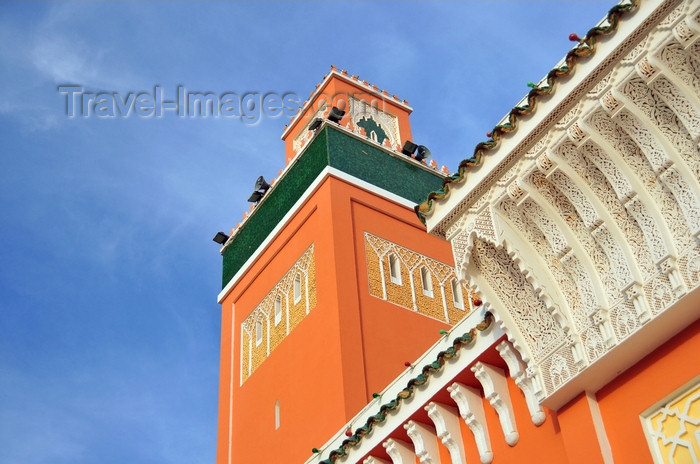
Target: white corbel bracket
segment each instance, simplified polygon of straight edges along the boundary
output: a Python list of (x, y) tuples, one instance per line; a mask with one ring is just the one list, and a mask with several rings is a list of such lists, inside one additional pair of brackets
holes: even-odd
[(388, 461), (371, 456), (368, 456), (367, 458), (363, 460), (363, 464), (390, 464)]
[(608, 114), (611, 118), (617, 115), (624, 105), (624, 103), (620, 102), (615, 96), (612, 89), (609, 89), (600, 99), (600, 103), (603, 108)]
[(415, 454), (411, 448), (410, 445), (400, 440), (390, 438), (384, 442), (382, 445), (391, 459), (393, 464), (415, 464)]
[(508, 185), (506, 189), (508, 195), (512, 200), (516, 202), (516, 205), (520, 206), (525, 199), (529, 196), (527, 192), (525, 192), (517, 180), (515, 180)]
[(458, 406), (460, 414), (466, 424), (473, 434), (475, 439), (480, 458), (481, 464), (488, 464), (492, 462), (493, 458), (483, 404), (482, 397), (478, 389), (466, 386), (456, 382), (446, 389)]
[(506, 379), (503, 370), (478, 361), (471, 369), (483, 387), (485, 397), (497, 412), (505, 438), (506, 443), (510, 446), (514, 446), (519, 441), (519, 435), (516, 428), (513, 410)]
[(685, 47), (692, 43), (694, 38), (697, 33), (696, 24), (691, 15), (685, 20), (680, 22), (673, 30), (673, 34), (682, 46)]
[(434, 402), (430, 402), (424, 409), (428, 412), (428, 415), (433, 422), (437, 432), (437, 436), (447, 448), (450, 454), (452, 462), (457, 463), (467, 462), (464, 453), (464, 445), (461, 434), (459, 420), (459, 416), (456, 408)]
[(546, 416), (536, 397), (536, 389), (532, 385), (537, 381), (535, 377), (528, 377), (525, 365), (518, 355), (512, 344), (506, 340), (496, 346), (497, 350), (506, 363), (511, 377), (523, 393), (533, 422), (537, 426), (541, 425), (544, 421)]
[(416, 456), (419, 458), (420, 463), (425, 464), (441, 464), (438, 447), (437, 437), (435, 433), (435, 428), (409, 420), (404, 426), (404, 428), (413, 442)]

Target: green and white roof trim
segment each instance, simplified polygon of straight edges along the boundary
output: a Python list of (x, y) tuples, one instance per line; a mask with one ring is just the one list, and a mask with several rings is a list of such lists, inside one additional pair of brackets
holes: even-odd
[[(546, 76), (532, 87), (525, 98), (508, 113), (489, 133), (489, 140), (478, 143), (474, 149), (473, 156), (460, 162), (458, 169), (456, 173), (444, 179), (442, 188), (428, 194), (427, 199), (415, 207), (416, 213), (421, 221), (426, 225), (427, 218), (433, 214), (435, 209), (435, 202), (446, 200), (455, 186), (464, 183), (470, 170), (482, 164), (482, 158), (490, 152), (498, 148), (503, 137), (519, 128), (520, 118), (533, 114), (539, 101), (550, 95), (554, 92), (556, 84), (567, 79), (581, 61), (593, 55), (596, 51), (597, 42), (600, 38), (615, 33), (621, 21), (638, 9), (641, 0), (624, 0), (609, 10), (605, 18), (597, 25), (589, 30), (554, 68), (548, 72)], [(572, 38), (577, 38), (572, 34)]]

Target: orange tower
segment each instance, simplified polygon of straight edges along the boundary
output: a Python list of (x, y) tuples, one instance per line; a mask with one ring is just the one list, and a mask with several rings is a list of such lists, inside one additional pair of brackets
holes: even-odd
[[(408, 464), (535, 462), (581, 464), (700, 462), (700, 303), (700, 151), (697, 146), (700, 99), (700, 2), (622, 0), (595, 26), (545, 75), (458, 167), (458, 173), (446, 178), (423, 159), (428, 150), (411, 142), (408, 103), (333, 67), (284, 131), (287, 165), (271, 188), (260, 178), (252, 198), (258, 204), (231, 236), (216, 234), (223, 247), (222, 336), (218, 464)], [(427, 226), (429, 235), (413, 213), (413, 204)]]
[(284, 463), (302, 462), (336, 430), (352, 427), (352, 418), (402, 371), (413, 368), (410, 363), (472, 309), (471, 292), (454, 274), (452, 250), (447, 241), (428, 235), (413, 211), (413, 206), (442, 185), (444, 174), (421, 158), (430, 153), (423, 147), (411, 143), (408, 103), (333, 67), (283, 132), (287, 165), (269, 189), (260, 181), (259, 203), (223, 244), (223, 289), (218, 297), (222, 307), (221, 362), (217, 464)]

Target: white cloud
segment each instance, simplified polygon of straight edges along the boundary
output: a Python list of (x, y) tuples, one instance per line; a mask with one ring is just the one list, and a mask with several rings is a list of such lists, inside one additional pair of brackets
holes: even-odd
[(122, 88), (135, 78), (131, 70), (122, 63), (111, 62), (112, 57), (109, 51), (117, 48), (110, 41), (109, 36), (92, 36), (90, 41), (85, 40), (86, 33), (76, 33), (75, 28), (87, 23), (98, 23), (102, 12), (97, 8), (81, 8), (79, 12), (83, 17), (77, 24), (74, 16), (78, 14), (74, 4), (56, 4), (47, 11), (41, 21), (36, 34), (28, 38), (27, 42), (29, 49), (27, 54), (34, 68), (44, 80), (48, 80), (55, 84), (78, 84), (85, 87), (109, 90)]
[(100, 51), (92, 50), (83, 42), (76, 40), (71, 41), (64, 37), (52, 34), (39, 36), (35, 39), (31, 54), (32, 61), (37, 70), (56, 83), (78, 83), (84, 85), (98, 85), (107, 80), (98, 73), (98, 65), (103, 55)]
[(125, 89), (139, 76), (122, 62), (112, 58), (109, 51), (119, 49), (106, 37), (95, 37), (87, 40), (85, 34), (76, 32), (75, 16), (79, 14), (83, 23), (96, 23), (100, 13), (100, 8), (77, 8), (72, 4), (58, 4), (39, 11), (41, 15), (38, 20), (12, 21), (10, 17), (0, 21), (0, 40), (6, 45), (0, 52), (0, 78), (5, 84), (0, 89), (0, 114), (7, 115), (19, 123), (24, 134), (58, 128), (64, 116), (64, 96), (58, 95), (57, 86), (64, 84), (77, 84), (88, 90), (103, 89), (107, 91)]

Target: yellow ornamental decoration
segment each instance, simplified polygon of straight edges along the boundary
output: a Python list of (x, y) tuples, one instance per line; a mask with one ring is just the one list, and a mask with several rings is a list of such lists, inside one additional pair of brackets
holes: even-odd
[(292, 267), (261, 301), (241, 324), (241, 384), (259, 367), (282, 341), (316, 305), (316, 278), (314, 256), (314, 246), (312, 243)]
[(653, 410), (643, 422), (654, 460), (658, 463), (695, 464), (700, 463), (700, 379), (696, 379), (693, 386), (688, 390), (673, 398), (660, 407)]
[(472, 289), (457, 279), (454, 267), (369, 233), (365, 231), (365, 246), (369, 287), (369, 293), (373, 296), (449, 324), (455, 324), (469, 313), (472, 308), (481, 304), (481, 300)]

